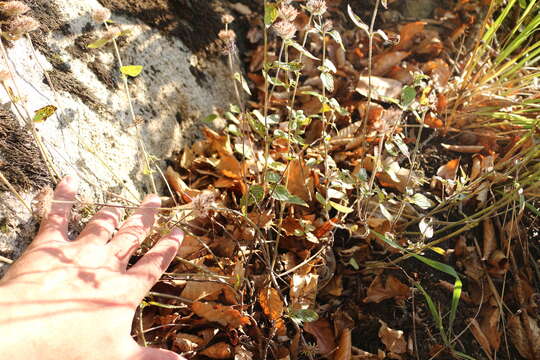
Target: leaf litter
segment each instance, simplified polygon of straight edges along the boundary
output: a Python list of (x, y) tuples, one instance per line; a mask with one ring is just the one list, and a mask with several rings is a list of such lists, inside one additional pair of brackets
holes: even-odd
[[(394, 21), (391, 16), (403, 8), (400, 1), (389, 1), (372, 33), (367, 22), (374, 8), (338, 0), (327, 0), (325, 13), (308, 27), (309, 17), (296, 2), (295, 36), (280, 55), (281, 41), (271, 33), (266, 55), (262, 27), (270, 28), (284, 12), (278, 3), (267, 2), (264, 19), (238, 1), (231, 9), (247, 24), (246, 76), (236, 75), (250, 100), (211, 115), (199, 138), (170, 159), (165, 175), (177, 205), (168, 220), (182, 226), (188, 234), (175, 262), (150, 296), (161, 305), (144, 310), (159, 328), (146, 337), (193, 359), (419, 359), (438, 358), (539, 359), (538, 309), (538, 246), (526, 240), (539, 227), (533, 180), (512, 181), (512, 176), (521, 171), (530, 174), (530, 152), (536, 142), (527, 140), (527, 127), (499, 121), (486, 128), (480, 120), (479, 105), (494, 106), (493, 95), (481, 95), (456, 103), (467, 56), (460, 55), (459, 46), (469, 46), (462, 34), (479, 30), (474, 27), (491, 7), (486, 1), (449, 1), (434, 8), (431, 19)], [(323, 1), (308, 0), (306, 10), (312, 8)], [(371, 66), (368, 43), (373, 42)], [(266, 93), (265, 84), (274, 90)]]

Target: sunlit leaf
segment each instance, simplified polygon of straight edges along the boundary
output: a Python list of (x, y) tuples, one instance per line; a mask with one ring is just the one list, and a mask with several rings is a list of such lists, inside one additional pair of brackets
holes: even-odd
[(267, 28), (269, 28), (274, 22), (277, 19), (278, 15), (278, 9), (276, 4), (274, 3), (267, 2), (264, 9), (264, 23)]
[(141, 65), (128, 65), (126, 66), (122, 66), (120, 69), (121, 73), (127, 76), (135, 77), (139, 75), (142, 71), (143, 70), (143, 66)]
[(297, 50), (305, 56), (311, 59), (315, 60), (319, 60), (317, 57), (312, 54), (307, 50), (299, 44), (293, 40), (288, 40), (286, 44), (289, 46), (291, 46)]
[(289, 314), (290, 318), (298, 322), (299, 323), (306, 323), (313, 322), (319, 319), (319, 316), (317, 312), (313, 310), (309, 309), (297, 309), (295, 310), (290, 310)]
[(295, 205), (298, 205), (307, 207), (308, 206), (306, 202), (300, 198), (289, 193), (289, 192), (285, 186), (281, 185), (276, 185), (276, 186), (271, 192), (271, 197), (276, 200), (280, 201), (284, 201)]
[(55, 113), (57, 109), (57, 107), (53, 105), (47, 105), (35, 111), (35, 116), (34, 114), (33, 121), (36, 122), (42, 122), (44, 121)]
[(425, 210), (433, 206), (435, 206), (434, 205), (433, 201), (432, 201), (424, 195), (420, 193), (415, 193), (411, 199), (412, 203), (416, 205)]
[(346, 214), (352, 213), (354, 210), (354, 209), (340, 204), (333, 201), (329, 201), (329, 204), (335, 209), (339, 212)]
[(234, 75), (235, 80), (237, 80), (241, 85), (243, 89), (247, 94), (252, 95), (251, 91), (247, 82), (243, 75), (238, 72), (237, 71)]
[(350, 5), (350, 3), (347, 7), (348, 13), (350, 18), (356, 26), (363, 30), (367, 33), (369, 33), (369, 29), (368, 25), (363, 22), (360, 17), (355, 14), (352, 9)]

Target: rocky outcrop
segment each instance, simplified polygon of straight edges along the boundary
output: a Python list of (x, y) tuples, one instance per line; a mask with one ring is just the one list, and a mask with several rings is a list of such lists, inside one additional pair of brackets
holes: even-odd
[[(52, 104), (58, 108), (55, 114), (36, 125), (36, 129), (52, 159), (53, 166), (60, 175), (77, 174), (82, 180), (82, 194), (88, 200), (100, 202), (109, 201), (113, 193), (133, 201), (149, 190), (143, 175), (136, 128), (129, 114), (129, 108), (111, 43), (99, 49), (88, 49), (88, 44), (104, 36), (105, 28), (92, 22), (91, 12), (105, 4), (113, 10), (112, 25), (128, 35), (119, 38), (119, 49), (124, 65), (144, 65), (140, 76), (128, 80), (136, 117), (147, 152), (161, 163), (194, 134), (193, 125), (217, 108), (224, 108), (234, 101), (231, 83), (231, 73), (219, 51), (215, 36), (221, 26), (219, 9), (210, 7), (214, 1), (184, 1), (194, 16), (189, 18), (168, 6), (169, 1), (104, 1), (31, 0), (26, 2), (32, 9), (30, 14), (41, 22), (41, 28), (31, 34), (32, 42), (25, 38), (14, 41), (5, 41), (8, 60), (14, 76), (0, 92), (0, 102), (3, 108), (0, 118), (0, 133), (16, 134), (22, 143), (17, 149), (34, 163), (13, 163), (13, 147), (4, 146), (0, 138), (0, 170), (29, 203), (40, 188), (54, 183), (41, 159), (34, 140), (30, 135), (24, 117), (26, 111), (32, 116), (39, 109)], [(35, 217), (3, 186), (0, 204), (0, 255), (16, 259), (31, 239), (36, 229)], [(143, 8), (133, 8), (136, 3), (142, 4)], [(14, 105), (11, 100), (20, 96)], [(6, 90), (15, 93), (9, 97)]]

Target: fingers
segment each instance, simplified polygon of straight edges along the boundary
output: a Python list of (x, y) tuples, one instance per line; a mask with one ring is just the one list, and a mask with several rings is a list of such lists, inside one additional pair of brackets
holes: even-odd
[(185, 360), (185, 358), (171, 351), (166, 350), (162, 349), (145, 347), (141, 349), (140, 355), (136, 356), (137, 360)]
[(56, 240), (67, 240), (67, 234), (70, 212), (77, 193), (78, 185), (78, 181), (75, 177), (67, 176), (58, 184), (54, 192), (53, 199), (49, 213), (43, 220), (40, 228), (39, 235), (36, 239), (36, 241), (45, 240), (45, 241)]
[(166, 270), (176, 255), (184, 237), (183, 231), (175, 228), (170, 234), (164, 237), (133, 266), (128, 271), (128, 275), (132, 276), (134, 284), (134, 296), (137, 296), (138, 301), (142, 300), (143, 298)]
[(79, 241), (92, 242), (98, 244), (106, 244), (117, 227), (123, 214), (123, 209), (115, 207), (105, 207), (95, 214), (88, 224), (81, 233), (78, 239)]
[(136, 210), (134, 214), (127, 219), (113, 238), (109, 244), (113, 253), (117, 256), (120, 261), (120, 265), (124, 268), (126, 267), (130, 257), (139, 246), (149, 232), (155, 220), (155, 217), (161, 204), (160, 198), (154, 195), (151, 195), (146, 197), (142, 203), (140, 208)]

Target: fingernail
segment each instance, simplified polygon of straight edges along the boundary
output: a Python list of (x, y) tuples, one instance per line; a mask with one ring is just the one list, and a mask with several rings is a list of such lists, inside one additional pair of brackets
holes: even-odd
[(171, 230), (170, 235), (175, 238), (176, 238), (181, 241), (184, 237), (184, 232), (178, 228), (176, 227)]

